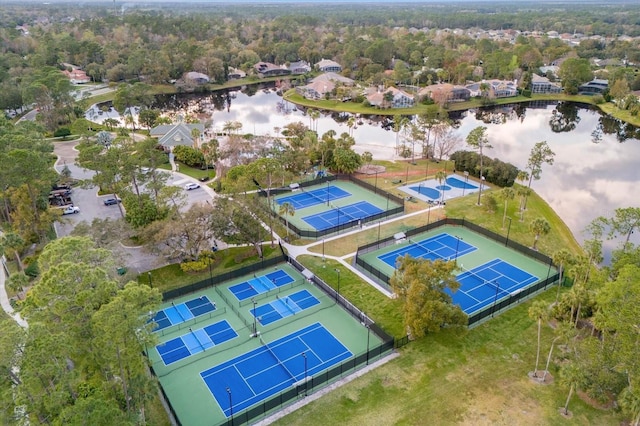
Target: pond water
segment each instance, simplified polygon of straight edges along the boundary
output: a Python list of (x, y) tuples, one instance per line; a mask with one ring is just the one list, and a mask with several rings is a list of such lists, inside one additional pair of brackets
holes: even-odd
[[(532, 188), (545, 199), (567, 224), (581, 243), (584, 239), (583, 230), (597, 216), (611, 216), (617, 207), (640, 207), (637, 186), (640, 182), (640, 172), (637, 160), (640, 156), (640, 129), (625, 124), (588, 107), (564, 103), (530, 103), (455, 114), (457, 130), (463, 141), (470, 131), (477, 126), (486, 126), (492, 149), (485, 150), (485, 155), (498, 158), (524, 170), (534, 143), (545, 140), (555, 153), (554, 165), (544, 165), (540, 180), (533, 182)], [(304, 111), (285, 101), (272, 89), (253, 86), (250, 91), (201, 95), (177, 95), (157, 99), (157, 108), (179, 110), (187, 109), (198, 112), (202, 118), (211, 122), (213, 129), (221, 131), (227, 121), (237, 121), (243, 124), (241, 132), (259, 135), (277, 135), (286, 124), (299, 121), (317, 130), (320, 135), (332, 129), (339, 134), (351, 131), (346, 123), (348, 115), (334, 113), (323, 115), (314, 123)], [(399, 159), (395, 154), (396, 137), (389, 119), (382, 117), (361, 117), (352, 132), (358, 152), (371, 151), (375, 159)], [(606, 242), (605, 255), (607, 261), (616, 242)], [(463, 142), (458, 149), (470, 149)]]

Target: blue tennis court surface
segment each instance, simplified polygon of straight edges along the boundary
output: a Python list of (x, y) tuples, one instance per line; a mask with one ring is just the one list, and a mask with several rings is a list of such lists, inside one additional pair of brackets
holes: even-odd
[(255, 277), (249, 280), (229, 287), (229, 289), (236, 297), (240, 301), (250, 298), (258, 294), (264, 293), (281, 286), (285, 285), (294, 281), (294, 279), (283, 270), (278, 270), (265, 275)]
[(153, 321), (157, 324), (157, 328), (153, 331), (161, 330), (170, 326), (184, 322), (194, 318), (195, 317), (212, 311), (216, 309), (215, 304), (210, 301), (207, 296), (203, 296), (190, 300), (186, 302), (171, 306), (157, 312), (153, 319)]
[(200, 373), (201, 376), (226, 417), (231, 416), (230, 393), (232, 396), (233, 412), (239, 412), (270, 397), (304, 379), (325, 370), (338, 363), (351, 357), (352, 353), (319, 322), (305, 328), (232, 359)]
[(321, 188), (310, 191), (301, 190), (302, 192), (292, 195), (276, 199), (276, 202), (280, 205), (288, 201), (297, 210), (315, 205), (329, 202), (333, 200), (343, 198), (351, 195), (350, 193), (338, 187), (330, 186), (327, 188)]
[(301, 218), (307, 223), (317, 230), (322, 230), (353, 221), (369, 217), (382, 212), (383, 210), (365, 201), (364, 201), (326, 211)]
[(463, 181), (455, 177), (447, 177), (446, 179), (446, 183), (451, 186), (455, 188), (473, 189), (477, 189), (479, 187), (477, 186)]
[(221, 321), (200, 329), (194, 330), (189, 329), (189, 333), (183, 335), (156, 346), (158, 352), (166, 365), (168, 365), (227, 341), (234, 338), (238, 335), (226, 320)]
[(298, 292), (282, 298), (282, 297), (264, 305), (258, 306), (251, 310), (252, 315), (258, 319), (263, 326), (272, 323), (281, 319), (296, 314), (321, 302), (307, 290), (303, 290)]
[(427, 239), (419, 241), (408, 240), (411, 244), (388, 253), (378, 256), (378, 258), (395, 269), (397, 258), (407, 254), (414, 258), (424, 258), (432, 260), (440, 259), (449, 260), (453, 260), (476, 250), (476, 247), (466, 242), (447, 233), (444, 233)]
[(441, 192), (433, 188), (425, 186), (412, 186), (408, 188), (410, 189), (429, 198), (433, 200), (438, 200), (441, 196)]
[[(458, 291), (452, 294), (453, 303), (458, 304), (466, 314), (470, 314), (487, 307), (504, 298), (517, 293), (525, 287), (538, 281), (538, 277), (532, 275), (500, 259), (495, 259), (473, 269), (457, 275), (456, 279), (461, 285)], [(450, 295), (452, 293), (447, 289)]]

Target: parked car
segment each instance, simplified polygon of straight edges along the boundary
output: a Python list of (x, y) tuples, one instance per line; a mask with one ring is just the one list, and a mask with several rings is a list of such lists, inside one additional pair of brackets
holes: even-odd
[(122, 201), (117, 197), (111, 197), (103, 200), (104, 205), (107, 206), (114, 205), (119, 203)]
[(199, 185), (195, 183), (189, 183), (185, 185), (185, 190), (189, 191), (192, 190), (200, 188), (200, 185)]
[(79, 213), (80, 211), (79, 207), (72, 205), (70, 205), (63, 208), (63, 215), (74, 214)]

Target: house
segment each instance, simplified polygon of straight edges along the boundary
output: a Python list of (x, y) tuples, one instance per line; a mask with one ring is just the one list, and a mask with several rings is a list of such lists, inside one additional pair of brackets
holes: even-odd
[(191, 71), (193, 72), (188, 72), (184, 74), (184, 79), (186, 83), (200, 85), (209, 83), (210, 79), (206, 74), (201, 73)]
[(291, 72), (291, 74), (298, 75), (307, 73), (311, 71), (311, 67), (309, 63), (305, 61), (302, 60), (294, 62), (290, 63), (290, 64), (288, 68)]
[(179, 124), (157, 126), (150, 131), (150, 136), (158, 139), (158, 143), (166, 150), (170, 150), (174, 147), (180, 145), (195, 147), (194, 138), (192, 133), (194, 129), (197, 129), (199, 133), (199, 138), (203, 138), (204, 129), (204, 125), (199, 123), (177, 123)]
[(494, 98), (501, 98), (517, 96), (517, 87), (516, 82), (512, 81), (494, 80), (484, 80), (481, 82), (476, 82), (465, 86), (470, 92), (470, 96), (474, 97), (481, 96), (488, 96)]
[(253, 66), (259, 77), (263, 78), (268, 77), (284, 75), (290, 75), (291, 71), (284, 66), (279, 66), (271, 63), (263, 62), (259, 62)]
[(91, 81), (90, 77), (86, 73), (86, 72), (82, 70), (77, 66), (66, 63), (61, 64), (66, 68), (62, 72), (67, 76), (72, 84), (85, 84)]
[(470, 90), (463, 86), (446, 83), (442, 83), (438, 84), (433, 84), (425, 87), (419, 90), (418, 95), (423, 98), (428, 97), (437, 102), (460, 102), (469, 100), (471, 96)]
[(561, 86), (555, 83), (551, 82), (547, 77), (543, 77), (534, 73), (532, 74), (531, 89), (531, 93), (561, 93), (563, 89)]
[(342, 66), (336, 62), (332, 60), (326, 59), (321, 59), (317, 64), (316, 62), (315, 67), (319, 70), (325, 72), (332, 72), (337, 73), (342, 72)]
[(590, 95), (601, 94), (605, 92), (608, 88), (608, 80), (600, 79), (593, 79), (593, 80), (578, 87), (578, 94)]
[(245, 78), (247, 74), (243, 71), (239, 69), (234, 68), (230, 68), (228, 72), (228, 80), (241, 79)]
[[(377, 90), (366, 95), (367, 101), (373, 106), (384, 108), (390, 107), (391, 108), (404, 108), (414, 106), (414, 96), (394, 87), (390, 87), (383, 91)], [(385, 100), (389, 93), (392, 97), (390, 101)]]
[(296, 87), (296, 92), (308, 99), (317, 100), (324, 99), (327, 93), (332, 93), (338, 84), (345, 86), (353, 86), (354, 80), (332, 72), (329, 72), (318, 76), (311, 80), (309, 84)]

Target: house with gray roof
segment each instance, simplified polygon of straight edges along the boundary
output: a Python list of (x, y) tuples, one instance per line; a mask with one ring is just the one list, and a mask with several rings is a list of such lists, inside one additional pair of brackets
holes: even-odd
[(179, 124), (157, 126), (150, 131), (150, 136), (158, 139), (158, 143), (166, 150), (170, 150), (174, 147), (180, 145), (196, 147), (196, 141), (193, 136), (193, 129), (197, 129), (199, 133), (199, 138), (202, 139), (204, 131), (204, 125), (200, 123), (177, 123)]
[(319, 70), (325, 72), (333, 72), (338, 73), (342, 71), (342, 66), (336, 62), (332, 60), (322, 58), (319, 62), (315, 64), (315, 67)]
[(561, 93), (563, 90), (559, 84), (551, 82), (548, 78), (532, 73), (531, 88), (531, 93), (545, 94), (546, 93)]

